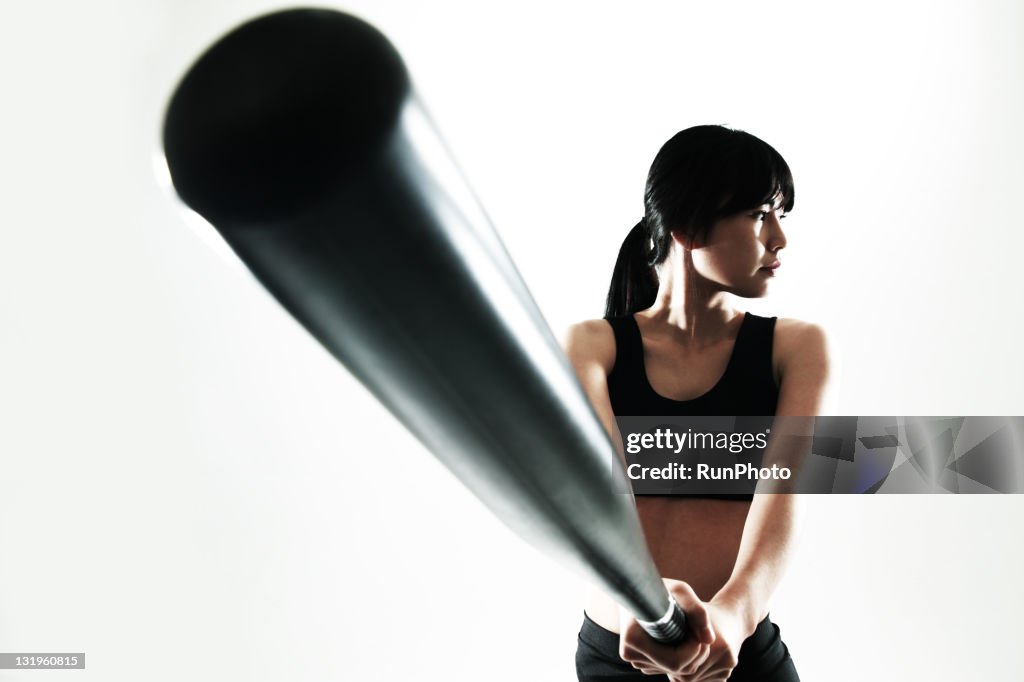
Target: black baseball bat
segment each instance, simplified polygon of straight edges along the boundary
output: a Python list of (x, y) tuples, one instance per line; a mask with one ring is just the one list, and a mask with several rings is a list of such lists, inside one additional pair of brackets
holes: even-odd
[(686, 636), (685, 615), (669, 595), (648, 552), (631, 495), (614, 492), (611, 471), (615, 451), (560, 348), (490, 222), (459, 171), (415, 93), (402, 59), (383, 34), (359, 19), (331, 10), (297, 9), (261, 16), (224, 35), (191, 66), (171, 97), (163, 127), (164, 152), (173, 185), (183, 202), (210, 222), (269, 292), (502, 520), (530, 542), (586, 574), (632, 611), (648, 633), (662, 642), (678, 642)]

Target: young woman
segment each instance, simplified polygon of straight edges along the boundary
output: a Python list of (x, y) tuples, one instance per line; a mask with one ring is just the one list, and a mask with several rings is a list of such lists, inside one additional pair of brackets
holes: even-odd
[[(819, 326), (797, 320), (760, 317), (734, 309), (734, 298), (762, 298), (780, 272), (780, 252), (787, 244), (781, 221), (794, 205), (794, 184), (787, 163), (772, 147), (748, 133), (719, 126), (699, 126), (679, 132), (661, 148), (650, 169), (645, 190), (645, 216), (625, 238), (615, 267), (604, 318), (570, 326), (564, 340), (565, 349), (596, 411), (615, 444), (620, 442), (615, 415), (818, 415), (828, 410), (835, 384), (826, 335)], [(636, 496), (636, 503), (648, 547), (670, 591), (690, 618), (694, 633), (676, 648), (659, 644), (647, 636), (632, 617), (608, 596), (592, 588), (586, 604), (576, 657), (579, 680), (798, 680), (796, 669), (777, 627), (768, 619), (768, 603), (793, 549), (798, 497), (786, 494), (761, 494), (750, 496)]]

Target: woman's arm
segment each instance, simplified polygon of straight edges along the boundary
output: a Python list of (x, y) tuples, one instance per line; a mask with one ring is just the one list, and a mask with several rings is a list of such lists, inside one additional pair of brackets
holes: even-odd
[[(707, 660), (695, 674), (676, 679), (697, 680), (724, 680), (736, 665), (740, 646), (767, 614), (769, 601), (780, 580), (795, 546), (799, 496), (786, 493), (761, 493), (755, 495), (746, 519), (736, 562), (730, 578), (706, 606), (716, 637)], [(813, 417), (833, 411), (839, 372), (837, 355), (823, 330), (815, 325), (786, 320), (778, 322), (775, 338), (777, 344), (781, 378), (773, 435), (766, 450), (763, 464), (799, 465), (813, 430)], [(787, 440), (783, 435), (796, 436)]]
[[(799, 497), (793, 494), (755, 494), (746, 520), (736, 563), (729, 579), (711, 601), (733, 610), (739, 616), (748, 635), (767, 614), (769, 600), (780, 580), (795, 545)], [(816, 325), (787, 320), (784, 324), (794, 326), (782, 335), (776, 334), (776, 341), (785, 345), (780, 349), (780, 366), (781, 380), (776, 417), (808, 417), (804, 419), (775, 420), (786, 423), (785, 431), (810, 436), (813, 431), (813, 416), (829, 413), (833, 410), (838, 382), (838, 356), (824, 331)], [(798, 459), (807, 454), (779, 451), (787, 446), (785, 440), (776, 440), (765, 453), (765, 465), (794, 458)]]
[(615, 340), (611, 326), (604, 320), (589, 320), (572, 325), (566, 329), (561, 338), (562, 347), (571, 363), (588, 399), (609, 436), (621, 459), (625, 462), (621, 438), (611, 405), (607, 384), (607, 378), (614, 365), (616, 353)]

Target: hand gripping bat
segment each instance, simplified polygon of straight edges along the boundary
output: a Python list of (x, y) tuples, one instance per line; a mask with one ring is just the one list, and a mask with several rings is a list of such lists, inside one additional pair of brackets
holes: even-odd
[(270, 14), (245, 23), (216, 42), (190, 68), (170, 98), (163, 129), (164, 154), (174, 188), (185, 204), (210, 222), (269, 292), (507, 525), (537, 547), (595, 581), (632, 611), (650, 636), (670, 644), (686, 637), (685, 614), (669, 595), (648, 552), (631, 495), (614, 492), (611, 472), (615, 449), (488, 218), (458, 170), (415, 93), (401, 57), (383, 35), (363, 21), (333, 10), (299, 9)]

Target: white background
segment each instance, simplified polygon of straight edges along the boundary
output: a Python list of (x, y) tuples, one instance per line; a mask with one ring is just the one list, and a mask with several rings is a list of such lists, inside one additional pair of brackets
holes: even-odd
[[(86, 651), (87, 671), (0, 672), (0, 680), (574, 679), (572, 659), (583, 607), (581, 582), (507, 532), (249, 277), (204, 244), (154, 178), (160, 117), (173, 84), (194, 57), (223, 31), (276, 5), (262, 2), (5, 2), (0, 10), (0, 231), (0, 652)], [(1016, 2), (820, 3), (412, 3), (378, 0), (344, 5), (388, 34), (405, 58), (420, 92), (553, 328), (600, 315), (616, 250), (641, 213), (644, 176), (659, 145), (681, 127), (719, 122), (746, 129), (777, 147), (793, 168), (798, 193), (782, 269), (771, 298), (748, 303), (753, 312), (813, 320), (828, 327), (844, 352), (841, 414), (1024, 414), (1019, 339), (1022, 157), (1022, 6)], [(811, 498), (801, 548), (774, 600), (772, 614), (807, 681), (1016, 679), (1024, 602), (1021, 497), (881, 496)]]

